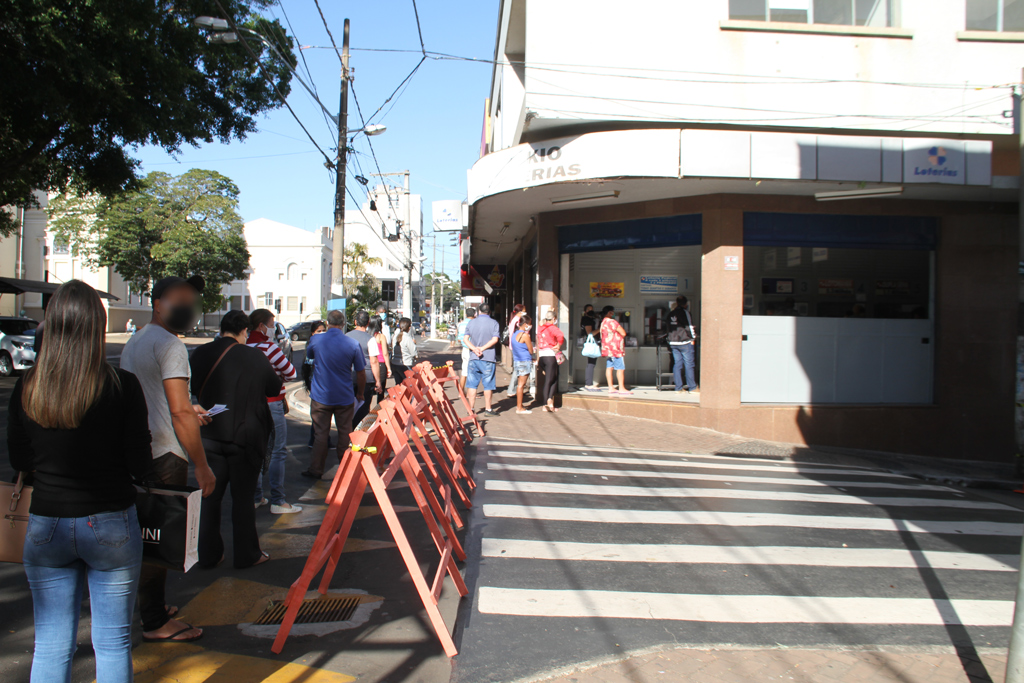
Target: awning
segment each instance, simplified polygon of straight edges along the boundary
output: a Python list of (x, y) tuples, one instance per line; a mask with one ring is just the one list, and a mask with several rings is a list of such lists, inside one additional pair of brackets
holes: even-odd
[[(0, 294), (14, 294), (33, 293), (52, 294), (59, 288), (61, 283), (54, 283), (13, 278), (4, 278), (0, 277)], [(101, 298), (112, 299), (119, 302), (118, 297), (102, 291), (96, 290)]]

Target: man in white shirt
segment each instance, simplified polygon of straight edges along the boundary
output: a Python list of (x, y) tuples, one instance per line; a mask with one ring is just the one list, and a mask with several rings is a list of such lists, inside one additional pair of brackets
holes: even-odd
[[(211, 421), (201, 406), (191, 404), (190, 385), (191, 373), (187, 349), (178, 337), (192, 328), (199, 315), (199, 297), (206, 283), (199, 275), (186, 280), (179, 277), (165, 277), (154, 285), (151, 293), (153, 321), (128, 340), (121, 357), (120, 367), (136, 375), (145, 394), (152, 437), (153, 469), (152, 477), (166, 484), (187, 485), (189, 458), (194, 463), (196, 478), (204, 497), (213, 492), (217, 480), (207, 461), (200, 434), (200, 425)], [(175, 619), (166, 606), (165, 594), (167, 570), (154, 565), (142, 564), (138, 593), (143, 623), (143, 638), (147, 641), (190, 642), (202, 637), (202, 630)]]

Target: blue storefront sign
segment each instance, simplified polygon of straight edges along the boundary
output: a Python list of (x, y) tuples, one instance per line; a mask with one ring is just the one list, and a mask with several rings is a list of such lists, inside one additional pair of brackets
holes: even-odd
[(678, 291), (678, 276), (672, 275), (641, 275), (640, 278), (639, 290), (641, 294), (676, 294)]

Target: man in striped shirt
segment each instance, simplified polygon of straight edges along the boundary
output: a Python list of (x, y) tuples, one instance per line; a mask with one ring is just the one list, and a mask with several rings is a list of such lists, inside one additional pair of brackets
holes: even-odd
[[(285, 462), (287, 458), (287, 426), (285, 416), (287, 409), (286, 389), (283, 385), (279, 396), (267, 399), (274, 424), (274, 432), (269, 472), (271, 495), (270, 504), (272, 514), (287, 514), (299, 512), (302, 507), (286, 503), (284, 488)], [(246, 345), (261, 350), (266, 356), (277, 374), (283, 382), (294, 380), (297, 374), (295, 368), (279, 347), (273, 340), (273, 332), (275, 328), (275, 314), (267, 309), (257, 309), (250, 314), (249, 321), (250, 332)], [(268, 503), (263, 494), (263, 479), (261, 474), (255, 493), (255, 507), (259, 507)]]

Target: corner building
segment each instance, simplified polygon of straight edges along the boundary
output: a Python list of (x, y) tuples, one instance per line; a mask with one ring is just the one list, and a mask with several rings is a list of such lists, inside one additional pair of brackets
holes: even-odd
[[(500, 288), (465, 292), (489, 296), (501, 320), (520, 301), (538, 317), (554, 306), (572, 350), (561, 371), (565, 405), (633, 415), (775, 441), (1001, 462), (1013, 460), (1016, 348), (1019, 149), (1010, 112), (1024, 54), (1024, 2), (961, 0), (710, 0), (701, 3), (653, 2), (642, 12), (624, 12), (621, 3), (595, 0), (583, 12), (577, 3), (504, 0), (501, 6), (491, 90), (487, 100), (480, 159), (468, 172), (468, 260), (478, 275), (504, 270)], [(661, 320), (678, 294), (687, 295), (698, 331), (699, 398), (646, 390), (628, 398), (580, 391), (585, 367), (578, 325), (584, 305), (612, 305), (627, 330), (627, 384), (655, 386)]]

